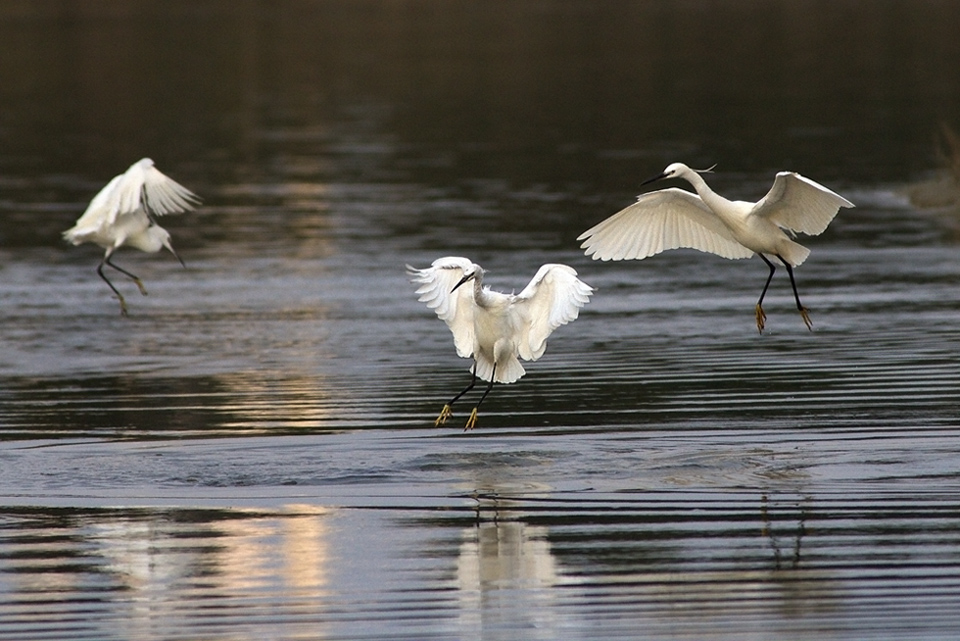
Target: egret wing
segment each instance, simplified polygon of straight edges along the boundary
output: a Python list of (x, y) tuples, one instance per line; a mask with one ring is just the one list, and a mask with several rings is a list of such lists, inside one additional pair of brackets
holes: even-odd
[(475, 265), (467, 258), (450, 256), (435, 260), (429, 268), (420, 270), (407, 265), (407, 271), (413, 283), (418, 285), (416, 292), (419, 296), (418, 300), (427, 304), (448, 326), (453, 334), (458, 355), (465, 358), (471, 357), (474, 346), (474, 311), (472, 287), (465, 286), (452, 291), (465, 274), (473, 272)]
[(118, 194), (121, 190), (121, 184), (125, 177), (125, 173), (115, 177), (95, 195), (85, 211), (78, 219), (74, 227), (64, 233), (68, 240), (75, 241), (82, 237), (98, 232), (101, 228), (108, 227), (114, 224), (119, 210), (119, 203)]
[(147, 157), (133, 164), (126, 172), (115, 177), (97, 193), (75, 225), (69, 232), (73, 237), (91, 234), (115, 224), (118, 216), (137, 212), (147, 204), (150, 212), (160, 215), (170, 213), (191, 210), (199, 203), (199, 197), (155, 168), (152, 160)]
[(841, 207), (854, 207), (853, 203), (825, 187), (805, 177), (793, 172), (779, 172), (768, 194), (755, 205), (752, 213), (767, 218), (782, 227), (797, 232), (813, 235), (821, 234), (835, 217)]
[(514, 297), (514, 304), (521, 314), (521, 324), (518, 348), (520, 357), (526, 360), (536, 360), (544, 354), (546, 340), (553, 331), (560, 326), (573, 321), (578, 317), (580, 308), (587, 303), (594, 289), (577, 278), (577, 272), (571, 267), (560, 264), (544, 264), (527, 286)]
[(180, 213), (194, 209), (200, 202), (200, 198), (191, 191), (156, 169), (151, 161), (144, 163), (150, 159), (145, 159), (133, 167), (141, 166), (142, 174), (142, 202), (151, 213), (158, 215)]
[(578, 236), (587, 255), (600, 260), (617, 260), (642, 259), (670, 249), (689, 248), (718, 255), (730, 259), (750, 258), (754, 252), (736, 241), (732, 233), (696, 194), (677, 188), (669, 188), (641, 195), (636, 202)]

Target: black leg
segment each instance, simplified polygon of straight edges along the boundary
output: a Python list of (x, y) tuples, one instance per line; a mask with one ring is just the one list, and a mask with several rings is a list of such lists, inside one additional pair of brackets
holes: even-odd
[[(476, 406), (478, 408), (482, 403), (490, 392), (493, 386), (494, 382), (494, 378), (492, 377)], [(494, 365), (493, 373), (495, 376), (496, 365)]]
[(119, 300), (121, 309), (121, 315), (126, 316), (127, 314), (127, 309), (124, 298), (119, 291), (106, 276), (103, 271), (104, 263), (109, 264), (107, 258), (104, 258), (98, 266), (97, 271), (98, 275), (101, 277), (115, 293)]
[(448, 404), (448, 406), (451, 406), (464, 395), (471, 390), (475, 386), (476, 378), (476, 361), (471, 371), (471, 378), (470, 382), (467, 387), (454, 397)]
[(476, 426), (478, 411), (480, 405), (492, 389), (494, 383), (496, 370), (496, 363), (494, 363), (491, 378), (483, 394), (477, 404), (473, 409), (469, 418), (465, 426), (464, 431), (472, 429)]
[(763, 253), (758, 254), (769, 267), (769, 273), (763, 289), (756, 305), (755, 312), (758, 330), (761, 334), (765, 325), (766, 315), (762, 308), (762, 303), (776, 270), (775, 264), (768, 259)]
[(792, 267), (788, 262), (778, 255), (778, 257), (787, 269), (794, 295), (798, 311), (799, 311), (808, 329), (812, 331), (812, 322), (809, 317), (807, 309), (802, 304), (799, 297)]
[(476, 378), (476, 360), (471, 371), (471, 379), (469, 385), (444, 406), (439, 416), (435, 421), (435, 426), (439, 426), (445, 423), (452, 414), (451, 406), (458, 400), (475, 386)]
[(761, 306), (768, 289), (776, 270), (776, 265), (762, 254), (758, 254), (768, 266), (770, 271), (764, 287), (757, 303), (758, 307)]
[(138, 287), (142, 295), (147, 295), (147, 292), (140, 278), (128, 271), (116, 265), (110, 260), (111, 256), (107, 254), (100, 266), (104, 263), (123, 274), (132, 279)]

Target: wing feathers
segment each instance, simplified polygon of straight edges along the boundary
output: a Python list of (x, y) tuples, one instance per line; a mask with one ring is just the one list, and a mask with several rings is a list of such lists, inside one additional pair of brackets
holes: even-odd
[(157, 170), (152, 164), (143, 171), (141, 195), (138, 200), (148, 207), (151, 212), (160, 215), (179, 213), (193, 209), (201, 201), (197, 195)]
[(805, 177), (793, 172), (779, 172), (768, 194), (755, 205), (753, 213), (767, 218), (786, 229), (811, 235), (819, 235), (824, 231), (836, 215), (841, 207), (854, 207), (853, 203), (823, 186)]
[(84, 213), (73, 228), (64, 233), (65, 237), (72, 242), (77, 242), (83, 237), (94, 234), (115, 224), (118, 217), (142, 211), (158, 215), (191, 211), (201, 202), (197, 195), (157, 170), (149, 158), (144, 158), (134, 164), (124, 173), (113, 178), (92, 200)]
[[(488, 292), (488, 296), (495, 295), (495, 302), (486, 312), (506, 321), (504, 327), (509, 327), (496, 340), (507, 339), (517, 353), (501, 363), (496, 374), (496, 382), (510, 383), (523, 375), (524, 371), (516, 356), (528, 360), (536, 360), (544, 353), (546, 340), (555, 329), (576, 319), (582, 306), (587, 303), (594, 289), (579, 280), (575, 270), (565, 265), (547, 264), (542, 266), (532, 280), (518, 295), (506, 295)], [(477, 377), (488, 381), (492, 375), (493, 364), (489, 357), (495, 350), (494, 345), (482, 346), (479, 353), (474, 354), (476, 304), (473, 287), (462, 287), (451, 293), (452, 289), (464, 276), (481, 268), (467, 259), (460, 257), (444, 257), (433, 262), (432, 266), (422, 270), (406, 266), (412, 281), (418, 285), (419, 300), (435, 311), (440, 318), (445, 321), (453, 334), (459, 357), (475, 357)], [(482, 322), (489, 323), (491, 318), (487, 315)]]
[(536, 360), (543, 355), (546, 345), (546, 340), (555, 329), (578, 318), (580, 308), (587, 303), (594, 289), (577, 278), (577, 272), (569, 266), (557, 264), (547, 264), (542, 266), (532, 280), (515, 298), (515, 304), (522, 310), (524, 322), (518, 344), (518, 350), (520, 357), (526, 360)]
[(419, 296), (419, 301), (427, 304), (448, 326), (453, 334), (458, 355), (465, 358), (472, 356), (474, 341), (473, 288), (464, 286), (452, 291), (465, 274), (473, 271), (475, 265), (467, 258), (450, 256), (435, 260), (429, 268), (420, 270), (407, 265), (407, 272), (413, 283), (419, 285), (416, 292)]
[(748, 258), (754, 253), (736, 241), (727, 227), (716, 217), (696, 194), (678, 188), (670, 188), (641, 195), (636, 202), (578, 236), (588, 256), (602, 260), (618, 260), (641, 259), (675, 248), (692, 248), (731, 259)]

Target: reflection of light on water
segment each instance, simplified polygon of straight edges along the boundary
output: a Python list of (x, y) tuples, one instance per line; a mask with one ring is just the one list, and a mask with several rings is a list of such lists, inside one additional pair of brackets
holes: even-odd
[(324, 386), (322, 378), (314, 376), (286, 374), (280, 379), (272, 379), (257, 373), (242, 373), (215, 377), (224, 389), (229, 390), (220, 403), (217, 410), (235, 417), (231, 420), (224, 420), (222, 427), (232, 429), (250, 427), (259, 430), (273, 428), (315, 428), (334, 419), (344, 419), (348, 404), (333, 397), (330, 388)]
[(327, 513), (327, 509), (311, 506), (289, 506), (285, 509), (293, 514), (230, 520), (216, 524), (216, 529), (229, 543), (214, 557), (217, 589), (226, 591), (268, 589), (299, 596), (319, 596), (324, 595), (327, 583), (325, 566), (328, 560), (326, 541), (327, 529), (323, 516)]
[[(168, 519), (151, 517), (147, 520), (122, 518), (97, 524), (90, 538), (106, 562), (104, 567), (123, 587), (119, 601), (129, 604), (125, 615), (117, 618), (126, 627), (124, 634), (149, 636), (151, 630), (195, 629), (199, 619), (226, 616), (217, 606), (217, 599), (252, 599), (265, 605), (254, 606), (272, 610), (278, 604), (321, 597), (328, 593), (328, 509), (311, 506), (290, 505), (275, 513), (237, 511), (192, 515), (187, 511), (177, 511)], [(190, 594), (203, 599), (203, 610), (183, 606)], [(257, 613), (252, 609), (233, 616), (252, 617)]]

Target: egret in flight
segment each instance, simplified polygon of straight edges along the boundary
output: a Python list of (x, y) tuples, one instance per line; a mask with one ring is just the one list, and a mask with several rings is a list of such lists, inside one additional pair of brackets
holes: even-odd
[(769, 192), (758, 202), (731, 201), (713, 192), (700, 175), (711, 170), (693, 170), (681, 163), (672, 163), (660, 174), (641, 184), (648, 184), (662, 179), (683, 178), (695, 188), (696, 194), (677, 188), (669, 188), (644, 194), (633, 204), (586, 231), (578, 237), (587, 255), (603, 260), (643, 259), (669, 249), (692, 248), (730, 259), (743, 259), (759, 254), (769, 268), (769, 274), (755, 308), (757, 328), (762, 333), (767, 318), (761, 304), (776, 270), (775, 259), (784, 265), (789, 275), (797, 307), (808, 329), (812, 329), (812, 322), (798, 295), (793, 268), (802, 264), (810, 251), (791, 239), (795, 231), (816, 236), (824, 231), (842, 207), (854, 207), (853, 203), (817, 183), (794, 172), (779, 172)]
[(144, 158), (134, 164), (124, 173), (113, 178), (93, 199), (74, 227), (64, 232), (64, 238), (76, 246), (90, 241), (107, 250), (96, 271), (118, 297), (122, 316), (128, 315), (124, 297), (103, 272), (104, 265), (108, 265), (133, 280), (143, 296), (148, 293), (139, 277), (113, 263), (110, 259), (116, 250), (125, 245), (153, 254), (165, 247), (183, 264), (171, 245), (170, 234), (156, 222), (156, 216), (193, 210), (200, 201), (199, 197), (155, 168), (152, 159)]
[[(546, 347), (546, 340), (555, 329), (576, 319), (582, 306), (587, 303), (594, 289), (578, 279), (575, 269), (561, 264), (544, 264), (527, 286), (519, 294), (506, 294), (493, 291), (482, 285), (484, 269), (464, 257), (444, 257), (434, 261), (430, 267), (422, 270), (406, 265), (412, 282), (418, 285), (419, 300), (426, 303), (448, 326), (453, 334), (456, 350), (460, 357), (474, 359), (469, 385), (445, 405), (435, 422), (436, 426), (443, 425), (452, 414), (451, 406), (475, 386), (477, 378), (489, 383), (467, 420), (465, 430), (475, 428), (479, 406), (490, 392), (494, 382), (509, 384), (522, 377), (525, 371), (518, 358), (534, 362), (542, 356)], [(461, 287), (472, 280), (472, 287)]]

